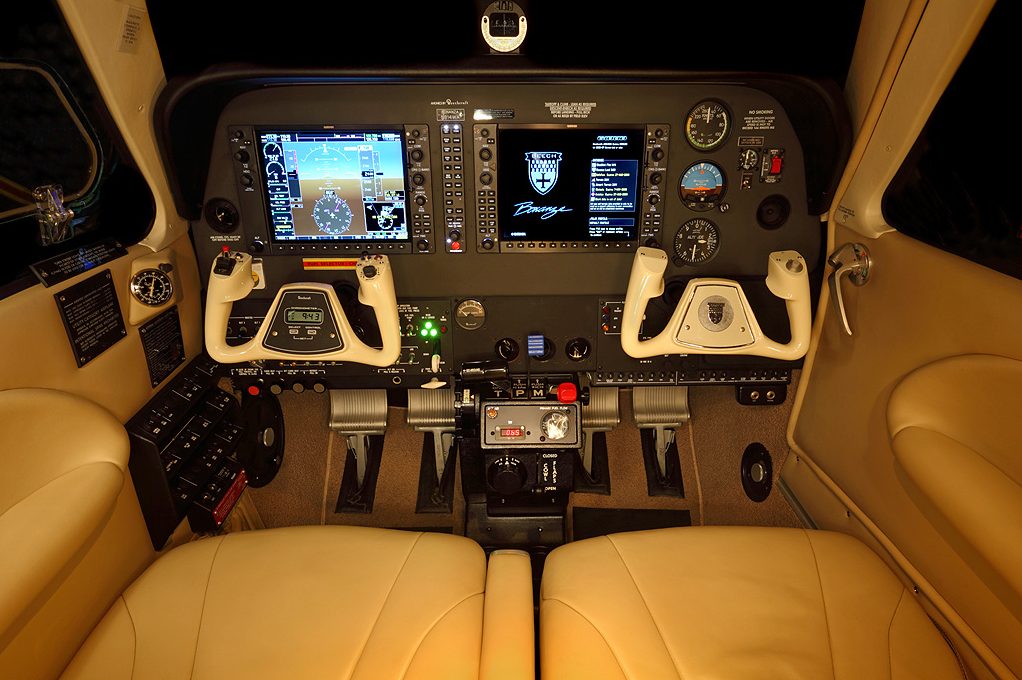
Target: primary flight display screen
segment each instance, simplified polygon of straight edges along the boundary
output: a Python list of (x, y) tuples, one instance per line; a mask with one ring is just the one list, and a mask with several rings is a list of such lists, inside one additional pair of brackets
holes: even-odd
[(643, 169), (644, 131), (639, 129), (539, 128), (502, 127), (498, 130), (498, 210), (501, 239), (511, 241), (621, 241), (637, 239), (641, 207), (640, 181)]
[(259, 155), (265, 181), (268, 212), (273, 239), (277, 241), (317, 241), (402, 240), (408, 238), (403, 138), (400, 130), (258, 130)]

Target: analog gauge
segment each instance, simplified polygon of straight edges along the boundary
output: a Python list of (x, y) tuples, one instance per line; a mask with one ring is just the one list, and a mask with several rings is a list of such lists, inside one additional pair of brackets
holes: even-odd
[(174, 292), (172, 280), (166, 273), (159, 269), (152, 268), (140, 271), (133, 276), (130, 282), (130, 291), (135, 298), (144, 305), (156, 307), (162, 305), (170, 300)]
[(674, 246), (676, 261), (692, 265), (705, 263), (716, 255), (720, 244), (719, 228), (707, 219), (697, 218), (687, 222), (680, 227), (675, 237)]
[(485, 321), (486, 316), (485, 309), (480, 301), (473, 299), (466, 299), (458, 304), (455, 311), (455, 319), (458, 326), (465, 330), (471, 331), (479, 329)]
[(694, 164), (687, 169), (681, 179), (679, 190), (681, 198), (687, 208), (697, 211), (710, 210), (717, 207), (726, 189), (725, 179), (722, 170), (714, 163), (703, 161)]
[(351, 224), (353, 217), (352, 211), (346, 202), (335, 194), (334, 190), (327, 189), (322, 197), (315, 202), (313, 209), (313, 218), (318, 227), (325, 233), (333, 235), (340, 235), (347, 231)]
[(739, 162), (740, 168), (747, 171), (757, 167), (758, 166), (759, 156), (758, 152), (754, 149), (749, 148), (741, 151), (739, 155)]
[(730, 130), (731, 119), (728, 110), (722, 103), (712, 100), (706, 100), (696, 105), (687, 116), (685, 128), (687, 141), (696, 149), (702, 151), (708, 151), (718, 148), (726, 139)]
[(548, 440), (560, 440), (567, 436), (569, 428), (569, 419), (564, 413), (557, 411), (552, 411), (543, 417), (541, 421), (541, 429)]

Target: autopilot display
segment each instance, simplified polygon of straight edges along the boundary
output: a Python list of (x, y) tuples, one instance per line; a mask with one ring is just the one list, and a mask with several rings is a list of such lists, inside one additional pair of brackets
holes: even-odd
[(406, 195), (402, 133), (397, 130), (322, 130), (257, 130), (259, 155), (265, 179), (267, 206), (272, 238), (276, 242), (406, 240), (408, 236), (406, 217)]
[(500, 188), (498, 210), (502, 241), (632, 241), (637, 238), (641, 207), (640, 189), (643, 169), (644, 133), (642, 129), (558, 129), (501, 126), (498, 138)]

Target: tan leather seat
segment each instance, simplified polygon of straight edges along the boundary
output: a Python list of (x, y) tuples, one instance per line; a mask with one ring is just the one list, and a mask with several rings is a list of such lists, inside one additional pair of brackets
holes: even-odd
[(542, 584), (540, 632), (541, 673), (544, 680), (611, 678), (684, 680), (765, 678), (836, 679), (913, 678), (938, 680), (963, 677), (954, 654), (909, 591), (874, 553), (851, 537), (830, 532), (772, 528), (694, 527), (621, 534), (587, 540), (557, 548), (547, 559)]
[[(300, 679), (477, 678), (480, 672), (486, 560), (478, 544), (457, 536), (350, 527), (316, 526), (239, 533), (197, 541), (174, 550), (157, 560), (115, 603), (64, 673), (66, 678), (115, 680), (148, 678), (210, 680), (278, 678)], [(528, 568), (522, 576), (522, 554), (496, 555), (518, 580), (529, 586)], [(527, 650), (531, 666), (532, 621), (517, 648)], [(500, 599), (515, 601), (507, 592)], [(532, 604), (526, 589), (526, 607)]]

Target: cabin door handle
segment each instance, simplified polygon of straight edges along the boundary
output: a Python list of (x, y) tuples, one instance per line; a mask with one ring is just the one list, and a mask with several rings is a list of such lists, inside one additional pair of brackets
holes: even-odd
[(844, 331), (849, 336), (853, 335), (843, 300), (841, 281), (842, 277), (846, 275), (855, 286), (863, 286), (869, 279), (871, 260), (869, 252), (865, 245), (858, 243), (846, 243), (828, 257), (828, 263), (833, 269), (828, 278), (831, 296), (831, 301), (839, 314)]

